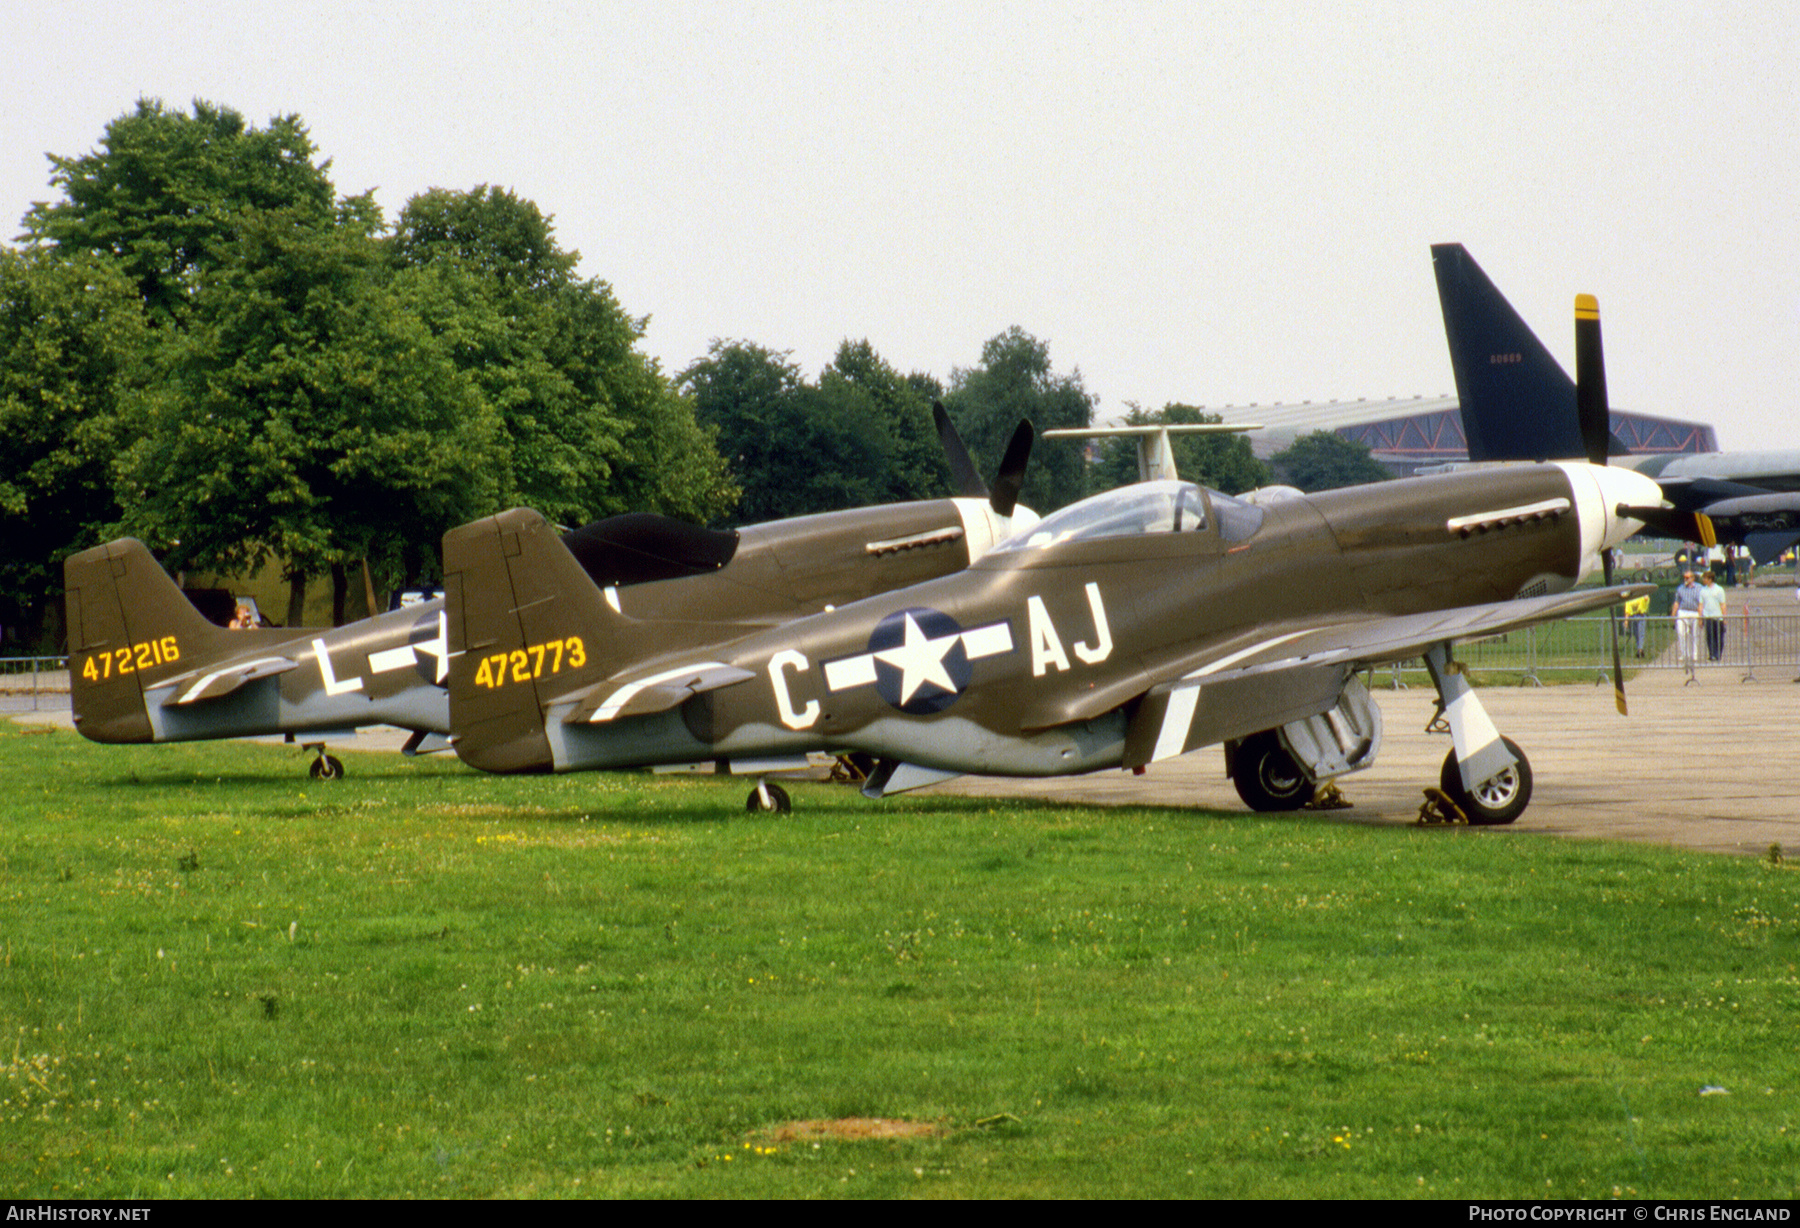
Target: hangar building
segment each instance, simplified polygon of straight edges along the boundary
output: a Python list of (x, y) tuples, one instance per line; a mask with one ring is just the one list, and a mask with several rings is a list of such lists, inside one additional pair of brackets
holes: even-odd
[[(1289, 447), (1300, 436), (1324, 429), (1369, 446), (1372, 456), (1405, 477), (1421, 467), (1468, 460), (1458, 399), (1455, 395), (1406, 399), (1341, 401), (1279, 405), (1203, 407), (1207, 412), (1220, 414), (1225, 421), (1258, 422), (1265, 428), (1249, 435), (1254, 453), (1263, 460)], [(1612, 431), (1632, 454), (1703, 453), (1719, 451), (1713, 426), (1664, 416), (1616, 410), (1611, 413)]]

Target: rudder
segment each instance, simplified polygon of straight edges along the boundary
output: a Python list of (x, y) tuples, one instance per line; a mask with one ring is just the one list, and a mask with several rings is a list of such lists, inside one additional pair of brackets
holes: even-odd
[(1461, 244), (1437, 244), (1431, 250), (1469, 456), (1472, 461), (1571, 459), (1586, 455), (1579, 426), (1575, 384)]
[(108, 743), (152, 742), (154, 736), (142, 694), (147, 686), (191, 669), (211, 652), (228, 633), (207, 621), (173, 582), (142, 543), (134, 539), (121, 539), (72, 555), (64, 562), (72, 709), (77, 730), (92, 740)]
[(529, 509), (515, 509), (449, 531), (443, 539), (446, 605), (451, 663), (449, 685), (451, 722), (459, 758), (482, 771), (506, 773), (552, 770), (555, 762), (543, 728), (545, 697), (568, 693), (603, 675), (594, 634), (610, 612), (594, 583), (544, 519)]

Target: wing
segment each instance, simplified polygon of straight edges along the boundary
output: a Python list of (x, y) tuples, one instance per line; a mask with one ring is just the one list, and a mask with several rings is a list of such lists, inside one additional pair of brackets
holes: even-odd
[(1209, 646), (1161, 669), (1164, 679), (1145, 692), (1128, 728), (1123, 765), (1133, 767), (1328, 711), (1353, 671), (1419, 656), (1436, 644), (1494, 635), (1620, 603), (1655, 590), (1650, 586), (1627, 586), (1584, 591), (1401, 616), (1371, 617), (1324, 626), (1271, 629), (1251, 641)]

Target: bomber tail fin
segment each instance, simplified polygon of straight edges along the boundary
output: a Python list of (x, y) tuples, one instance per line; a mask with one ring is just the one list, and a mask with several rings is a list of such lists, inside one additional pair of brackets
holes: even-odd
[(1587, 454), (1578, 417), (1576, 385), (1461, 244), (1438, 244), (1431, 251), (1470, 460), (1479, 461), (1577, 459)]
[(92, 740), (111, 743), (134, 743), (154, 740), (144, 701), (144, 689), (165, 678), (189, 671), (230, 642), (231, 633), (205, 620), (139, 540), (121, 539), (73, 555), (65, 561), (72, 708), (77, 729)]
[(450, 662), (450, 710), (458, 757), (480, 770), (505, 773), (551, 770), (554, 760), (544, 729), (545, 705), (599, 679), (605, 667), (594, 639), (595, 628), (617, 617), (585, 570), (542, 517), (527, 509), (515, 509), (449, 531), (443, 540)]

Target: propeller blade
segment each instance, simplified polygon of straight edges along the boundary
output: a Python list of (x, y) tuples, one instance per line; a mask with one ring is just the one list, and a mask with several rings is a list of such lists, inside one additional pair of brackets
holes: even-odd
[(1576, 366), (1576, 386), (1578, 419), (1586, 457), (1590, 464), (1606, 466), (1611, 448), (1610, 417), (1598, 304), (1595, 296), (1582, 294), (1575, 298)]
[[(1610, 633), (1616, 708), (1620, 715), (1628, 715), (1621, 660), (1618, 606), (1608, 606), (1608, 616)], [(1610, 588), (1613, 584), (1613, 557), (1611, 548), (1602, 548), (1603, 579), (1605, 586)]]
[(990, 498), (990, 493), (941, 401), (934, 401), (932, 407), (933, 418), (959, 495), (972, 498)]
[(1717, 534), (1712, 521), (1705, 513), (1650, 506), (1631, 506), (1620, 504), (1616, 510), (1618, 515), (1638, 520), (1657, 535), (1680, 541), (1696, 542), (1709, 548), (1717, 543)]
[(1010, 440), (995, 478), (990, 503), (996, 513), (1003, 517), (1010, 517), (1017, 502), (1024, 483), (1025, 474), (1035, 437), (1035, 428), (1029, 419), (1021, 419)]

